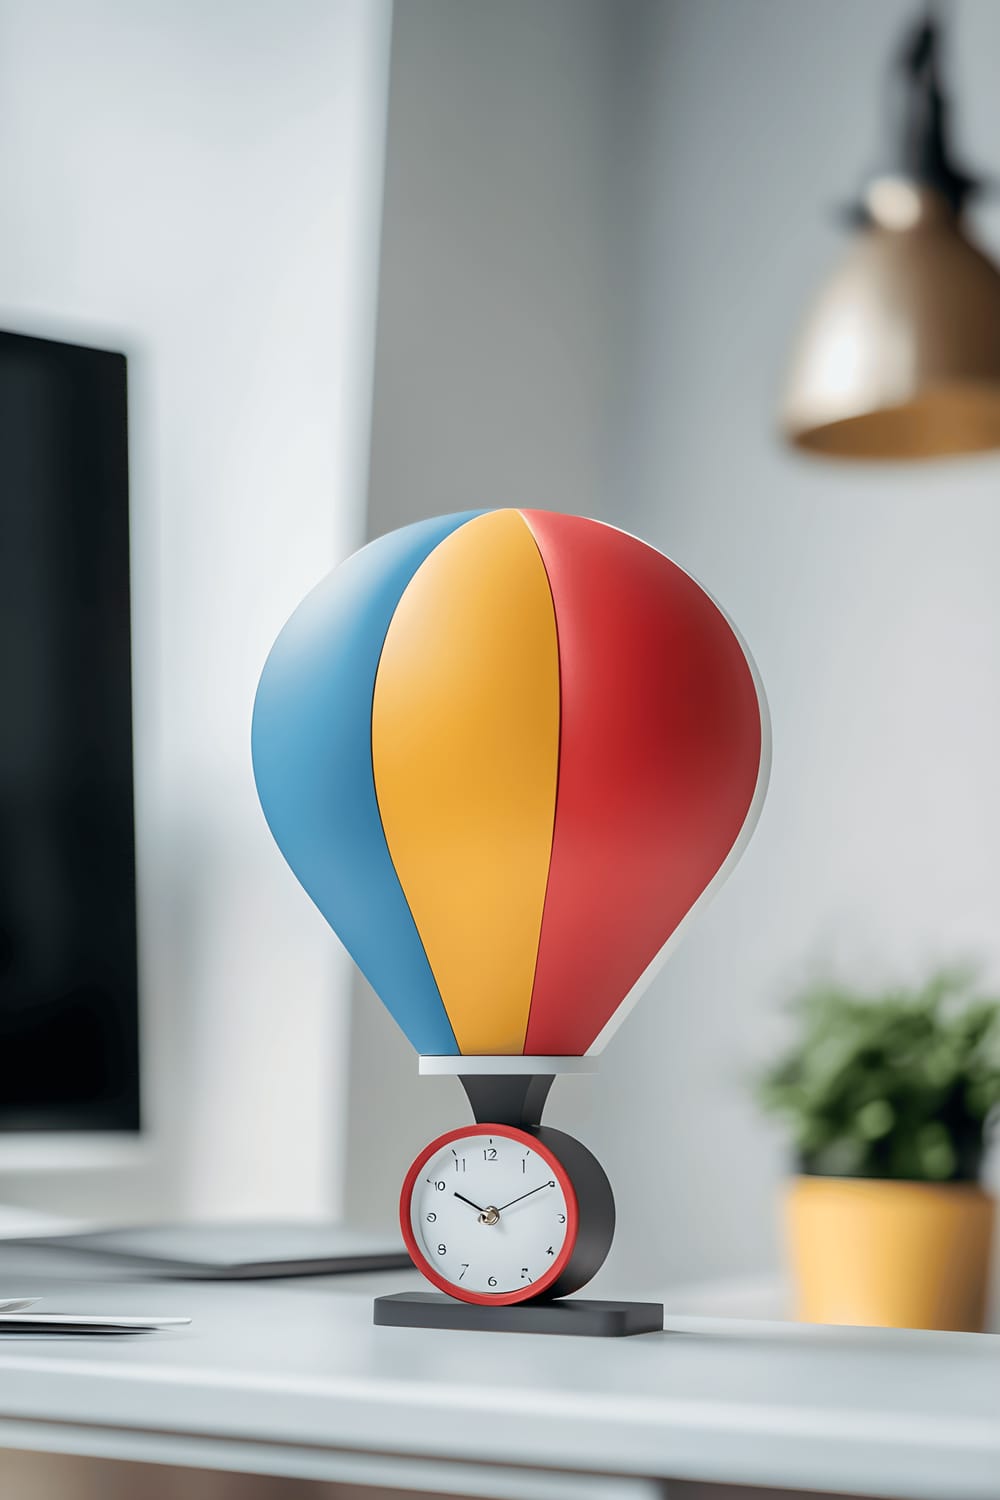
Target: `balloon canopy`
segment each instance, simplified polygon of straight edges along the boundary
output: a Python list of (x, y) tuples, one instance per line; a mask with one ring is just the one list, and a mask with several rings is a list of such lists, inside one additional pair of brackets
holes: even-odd
[(508, 509), (441, 516), (386, 534), (346, 560), (309, 594), (282, 630), (264, 666), (254, 708), (252, 746), (257, 789), (269, 827), (291, 868), (417, 1050), (424, 1055), (575, 1056), (598, 1051), (656, 969), (696, 906), (728, 874), (749, 838), (764, 796), (769, 758), (767, 708), (752, 660), (733, 626), (707, 593), (667, 556), (611, 526), (564, 514)]

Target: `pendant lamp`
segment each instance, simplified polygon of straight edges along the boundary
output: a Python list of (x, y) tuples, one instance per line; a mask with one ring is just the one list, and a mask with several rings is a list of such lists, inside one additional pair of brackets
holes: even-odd
[(804, 324), (791, 367), (779, 420), (788, 442), (812, 453), (842, 458), (906, 460), (1000, 448), (1000, 271), (968, 238), (962, 212), (979, 183), (956, 164), (949, 146), (947, 108), (940, 81), (940, 26), (929, 16), (913, 28), (890, 73), (889, 151), (883, 168), (868, 180), (859, 203), (850, 213), (856, 234), (842, 262), (822, 290)]

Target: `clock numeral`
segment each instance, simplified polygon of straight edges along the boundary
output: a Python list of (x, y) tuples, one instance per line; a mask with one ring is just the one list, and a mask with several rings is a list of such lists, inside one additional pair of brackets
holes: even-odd
[(488, 1277), (488, 1285), (491, 1287), (496, 1287), (497, 1283), (497, 1279), (494, 1277)]
[(443, 1243), (439, 1243), (437, 1247), (437, 1252), (440, 1256), (446, 1254), (446, 1245)]
[(446, 1189), (446, 1185), (445, 1181), (441, 1180), (434, 1181), (434, 1186), (437, 1191), (443, 1191)]
[(462, 1172), (466, 1171), (466, 1157), (458, 1158), (457, 1155), (454, 1164), (456, 1172)]
[(551, 1256), (554, 1255), (554, 1248), (551, 1246), (549, 1246), (546, 1253)]
[(435, 1212), (429, 1212), (426, 1216), (426, 1220), (428, 1223), (432, 1223), (436, 1222), (437, 1216)]
[(483, 1155), (485, 1161), (493, 1162), (497, 1159), (497, 1149), (492, 1147), (490, 1148), (484, 1148)]
[(566, 1215), (561, 1213), (557, 1215), (558, 1222), (562, 1224), (566, 1222)]
[(459, 1280), (463, 1279), (465, 1273), (469, 1268), (469, 1263), (461, 1263), (461, 1270)]
[(526, 1279), (530, 1282), (533, 1278), (532, 1279), (530, 1275), (527, 1267), (521, 1267), (521, 1276)]

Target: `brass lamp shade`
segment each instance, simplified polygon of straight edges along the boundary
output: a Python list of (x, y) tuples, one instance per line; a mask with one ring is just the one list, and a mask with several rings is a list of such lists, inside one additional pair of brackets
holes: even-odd
[(796, 446), (819, 454), (860, 459), (912, 459), (1000, 448), (1000, 272), (969, 242), (952, 207), (934, 193), (902, 181), (873, 183), (868, 195), (870, 216), (807, 317), (793, 359), (780, 421), (786, 437)]
[(841, 265), (823, 289), (803, 327), (778, 420), (786, 438), (796, 446), (819, 454), (860, 459), (915, 459), (1000, 448), (1000, 271), (967, 239), (962, 216), (967, 200), (982, 184), (958, 165), (949, 146), (948, 109), (940, 78), (941, 26), (933, 13), (927, 13), (909, 33), (890, 71), (887, 92), (889, 139), (882, 170), (870, 178), (852, 217), (857, 232)]

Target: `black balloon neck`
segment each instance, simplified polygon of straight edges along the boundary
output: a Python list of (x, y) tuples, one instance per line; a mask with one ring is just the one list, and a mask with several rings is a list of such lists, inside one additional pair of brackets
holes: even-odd
[(496, 1123), (529, 1130), (540, 1125), (545, 1104), (554, 1079), (552, 1075), (510, 1074), (459, 1074), (477, 1123)]

